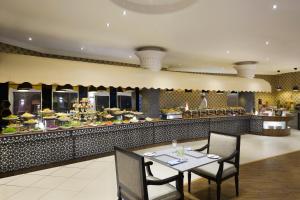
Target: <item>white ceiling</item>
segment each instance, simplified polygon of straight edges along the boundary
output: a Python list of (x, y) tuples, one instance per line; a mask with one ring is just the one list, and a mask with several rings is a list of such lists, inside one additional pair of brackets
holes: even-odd
[[(142, 13), (126, 9), (126, 15), (123, 15), (124, 8), (120, 7), (115, 0), (21, 0), (0, 0), (0, 41), (47, 53), (102, 59), (132, 63), (139, 63), (138, 59), (134, 54), (134, 48), (145, 45), (153, 45), (165, 47), (168, 52), (162, 64), (170, 70), (220, 73), (236, 73), (232, 66), (234, 62), (246, 60), (254, 60), (259, 62), (257, 69), (257, 74), (275, 74), (278, 69), (284, 72), (293, 71), (294, 67), (300, 66), (300, 0), (199, 0), (192, 3), (181, 10), (164, 13)], [(279, 5), (276, 10), (271, 9), (274, 4)], [(32, 36), (32, 41), (27, 40)], [(269, 40), (269, 45), (264, 44)], [(136, 0), (126, 0), (136, 2)]]

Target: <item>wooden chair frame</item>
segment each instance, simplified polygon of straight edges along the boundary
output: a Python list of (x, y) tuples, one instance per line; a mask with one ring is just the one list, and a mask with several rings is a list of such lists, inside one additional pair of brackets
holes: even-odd
[[(188, 171), (188, 192), (192, 191), (191, 190), (191, 173), (197, 174), (198, 175), (204, 178), (208, 179), (209, 185), (211, 181), (213, 181), (217, 183), (217, 200), (220, 200), (221, 188), (221, 183), (226, 180), (232, 177), (235, 177), (235, 182), (236, 196), (240, 195), (239, 194), (239, 175), (240, 155), (240, 135), (236, 135), (211, 131), (209, 134), (208, 140), (208, 144), (207, 144), (199, 149), (196, 150), (199, 151), (203, 151), (207, 148), (207, 153), (209, 153), (210, 141), (210, 137), (212, 133), (214, 134), (218, 134), (227, 136), (236, 137), (237, 142), (236, 143), (236, 148), (234, 152), (230, 155), (226, 157), (219, 160), (218, 159), (219, 167), (216, 177), (211, 177), (193, 170)], [(236, 167), (236, 172), (223, 177), (222, 176), (224, 164), (226, 162), (232, 164)], [(231, 160), (234, 159), (234, 161)]]
[(133, 196), (136, 196), (135, 194), (131, 193), (130, 192), (126, 187), (126, 185), (121, 184), (119, 181), (119, 177), (118, 173), (117, 166), (116, 152), (119, 151), (127, 155), (128, 156), (133, 158), (139, 161), (141, 168), (140, 166), (140, 171), (136, 173), (140, 173), (142, 174), (140, 182), (144, 184), (143, 185), (141, 193), (143, 197), (144, 198), (140, 199), (137, 196), (136, 199), (137, 200), (149, 200), (147, 186), (150, 185), (163, 185), (171, 182), (176, 181), (176, 187), (179, 192), (179, 189), (180, 177), (177, 175), (164, 179), (158, 180), (147, 180), (146, 175), (146, 171), (149, 176), (153, 176), (153, 174), (150, 166), (154, 163), (150, 161), (145, 163), (144, 161), (144, 157), (141, 156), (135, 153), (131, 152), (119, 147), (114, 147), (115, 153), (115, 163), (116, 169), (117, 185), (118, 193), (117, 191), (118, 200), (133, 200), (131, 199), (126, 199), (126, 197), (122, 197), (121, 192), (121, 190), (125, 190)]

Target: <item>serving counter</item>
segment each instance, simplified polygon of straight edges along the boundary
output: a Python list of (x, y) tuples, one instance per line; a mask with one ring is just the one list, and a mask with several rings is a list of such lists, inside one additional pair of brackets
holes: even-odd
[(170, 142), (175, 139), (180, 140), (197, 139), (207, 137), (210, 131), (215, 131), (233, 134), (242, 134), (252, 132), (258, 133), (263, 130), (261, 124), (261, 119), (250, 115), (244, 115), (242, 116), (220, 116), (206, 117), (195, 119), (185, 119), (171, 120), (114, 125), (110, 126), (89, 127), (83, 128), (42, 132), (8, 135), (0, 135), (0, 177), (6, 173), (38, 166), (44, 166), (49, 164), (70, 161), (91, 156), (97, 156), (106, 153), (112, 152), (114, 146), (126, 148), (135, 148), (155, 144), (166, 142)]

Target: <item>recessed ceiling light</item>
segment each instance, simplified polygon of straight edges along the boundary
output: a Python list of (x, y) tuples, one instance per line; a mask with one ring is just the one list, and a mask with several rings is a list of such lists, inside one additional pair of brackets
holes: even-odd
[(130, 58), (132, 58), (131, 54), (129, 57)]
[(32, 37), (29, 37), (28, 40), (31, 41), (32, 41)]
[(125, 9), (122, 14), (124, 15), (122, 16), (126, 16), (127, 15), (127, 11)]
[(277, 4), (274, 4), (272, 7), (273, 10), (277, 10), (278, 7)]
[(228, 54), (231, 52), (228, 50), (225, 52)]
[(268, 41), (266, 41), (265, 44), (268, 45), (271, 43)]
[(84, 49), (84, 47), (81, 47), (80, 50), (83, 51)]
[(110, 23), (106, 23), (106, 26), (109, 27), (110, 27)]

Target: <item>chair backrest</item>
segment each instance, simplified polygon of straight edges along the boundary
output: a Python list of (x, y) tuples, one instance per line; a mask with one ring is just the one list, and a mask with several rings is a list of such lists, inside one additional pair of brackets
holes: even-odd
[(146, 178), (144, 162), (144, 158), (134, 153), (121, 148), (115, 147), (115, 159), (116, 171), (117, 179), (118, 193), (123, 199), (128, 200), (148, 200), (148, 195), (146, 182)]
[(218, 155), (222, 157), (226, 157), (230, 156), (236, 149), (238, 152), (238, 154), (234, 159), (230, 160), (234, 163), (239, 164), (240, 146), (240, 136), (238, 135), (234, 135), (222, 133), (214, 132), (210, 132), (209, 137), (209, 146), (208, 151), (210, 154), (214, 154)]

